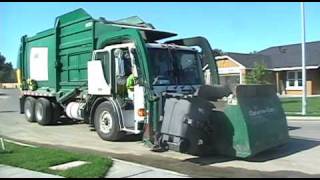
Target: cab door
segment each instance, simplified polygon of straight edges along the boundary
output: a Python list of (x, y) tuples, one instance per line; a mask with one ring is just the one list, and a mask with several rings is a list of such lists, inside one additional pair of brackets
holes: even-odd
[(92, 95), (104, 95), (111, 96), (113, 87), (112, 80), (112, 69), (113, 63), (111, 60), (110, 56), (110, 52), (107, 50), (98, 50), (93, 52), (93, 60), (88, 62), (88, 93)]
[(132, 73), (132, 63), (133, 65), (132, 59), (130, 55), (129, 48), (129, 47), (125, 45), (123, 46), (117, 46), (111, 49), (111, 58), (114, 63), (114, 71), (115, 69), (114, 76), (113, 75), (112, 79), (114, 82), (114, 98), (120, 107), (123, 121), (124, 128), (127, 129), (134, 129), (134, 107), (133, 100), (130, 96), (131, 94), (128, 89), (127, 84), (128, 79), (129, 77)]
[[(141, 128), (141, 123), (143, 123), (144, 117), (137, 116), (140, 109), (144, 109), (144, 91), (143, 84), (139, 83), (139, 77), (141, 80), (141, 74), (137, 57), (135, 50), (136, 49), (133, 43), (110, 46), (111, 60), (114, 64), (114, 76), (111, 78), (114, 83), (114, 96), (117, 103), (121, 109), (121, 111), (124, 129), (135, 133), (139, 133)], [(134, 78), (134, 85), (130, 87), (128, 86), (128, 82), (133, 80)]]
[[(154, 98), (154, 93), (151, 84), (152, 84), (151, 79), (153, 72), (151, 68), (150, 62), (148, 60), (148, 54), (145, 45), (145, 41), (142, 36), (140, 31), (136, 29), (123, 29), (123, 30), (105, 34), (99, 37), (96, 42), (96, 49), (101, 49), (105, 47), (110, 46), (117, 44), (122, 44), (125, 42), (130, 42), (134, 44), (136, 57), (135, 59), (137, 66), (140, 70), (139, 80), (140, 78), (140, 85), (144, 87), (139, 89), (143, 91), (143, 93), (139, 93), (144, 97), (141, 102), (143, 103), (143, 109), (149, 114), (143, 113), (144, 117), (140, 118), (144, 120), (143, 123), (149, 124), (150, 122), (152, 127), (158, 119), (158, 112), (155, 112), (153, 107), (155, 103)], [(142, 128), (138, 128), (137, 121), (133, 121), (135, 125), (133, 130), (126, 128), (124, 121), (130, 116), (135, 115), (131, 111), (127, 117), (127, 112), (122, 111), (121, 103), (118, 103), (118, 99), (116, 108), (119, 113), (121, 118), (120, 123), (121, 131), (132, 132), (136, 134), (141, 133)], [(113, 55), (112, 50), (110, 50), (111, 58)], [(113, 98), (117, 95), (113, 93)], [(120, 102), (124, 98), (119, 98)]]

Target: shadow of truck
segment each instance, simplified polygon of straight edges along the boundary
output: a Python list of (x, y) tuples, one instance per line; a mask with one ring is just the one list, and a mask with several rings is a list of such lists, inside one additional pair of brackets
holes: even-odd
[(295, 137), (291, 137), (288, 142), (287, 144), (268, 150), (258, 154), (255, 157), (244, 159), (235, 158), (223, 156), (219, 155), (215, 156), (199, 157), (191, 158), (184, 160), (190, 162), (195, 163), (202, 166), (218, 163), (226, 162), (234, 160), (241, 160), (251, 162), (264, 162), (289, 156), (303, 151), (311, 149), (320, 145), (320, 141), (302, 138)]

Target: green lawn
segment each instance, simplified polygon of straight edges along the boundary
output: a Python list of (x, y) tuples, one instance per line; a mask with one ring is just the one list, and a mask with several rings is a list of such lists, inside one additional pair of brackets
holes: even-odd
[[(287, 115), (300, 115), (296, 113), (301, 113), (301, 97), (292, 97), (288, 98), (281, 98), (282, 105)], [(307, 116), (320, 116), (320, 97), (308, 97), (307, 100)]]
[[(101, 156), (82, 153), (78, 153), (55, 149), (39, 147), (35, 148), (22, 146), (11, 143), (5, 142), (7, 152), (2, 151), (0, 146), (0, 164), (3, 164), (32, 170), (61, 176), (69, 178), (95, 178), (104, 177), (107, 172), (112, 165), (112, 160)], [(90, 164), (86, 164), (81, 166), (69, 169), (64, 171), (60, 171), (50, 170), (49, 167), (73, 161), (78, 160), (91, 162)]]

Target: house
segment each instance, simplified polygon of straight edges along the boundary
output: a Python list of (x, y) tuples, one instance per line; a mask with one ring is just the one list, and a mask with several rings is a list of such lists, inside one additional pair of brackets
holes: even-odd
[[(253, 54), (235, 53), (225, 53), (224, 55), (216, 57), (216, 62), (218, 67), (221, 84), (228, 85), (232, 90), (238, 84), (245, 84), (245, 77), (254, 67), (255, 63), (261, 63), (265, 65), (267, 70), (271, 72), (270, 75), (271, 82), (275, 85), (277, 92), (282, 95), (302, 95), (301, 51), (301, 44), (289, 44), (291, 45), (276, 46), (265, 49)], [(315, 42), (310, 42), (306, 43), (306, 62), (307, 94), (310, 95), (320, 94), (320, 40)]]

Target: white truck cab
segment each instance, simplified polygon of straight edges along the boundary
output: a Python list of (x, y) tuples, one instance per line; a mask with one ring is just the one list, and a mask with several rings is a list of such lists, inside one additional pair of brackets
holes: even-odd
[[(132, 73), (135, 78), (139, 79), (139, 70), (135, 60), (135, 47), (134, 43), (126, 43), (122, 44), (119, 44), (107, 46), (102, 49), (93, 51), (92, 60), (88, 62), (88, 93), (91, 95), (97, 95), (110, 96), (111, 101), (116, 104), (123, 123), (121, 130), (130, 133), (139, 134), (142, 132), (139, 124), (145, 122), (145, 116), (147, 113), (144, 109), (145, 106), (144, 95), (145, 97), (143, 84), (139, 83), (134, 86), (133, 97), (130, 102), (129, 97), (116, 98), (112, 98), (112, 87), (114, 87), (114, 92), (119, 92), (120, 90), (119, 86), (117, 85), (118, 81), (126, 81), (121, 83), (126, 83), (129, 74)], [(160, 93), (166, 91), (174, 91), (180, 93), (184, 91), (191, 91), (196, 89), (203, 83), (203, 77), (201, 65), (196, 48), (189, 47), (172, 44), (148, 43), (147, 42), (146, 47), (148, 51), (149, 59), (153, 67), (151, 67), (154, 75), (153, 80), (154, 93)], [(128, 108), (121, 104), (124, 103), (132, 102), (132, 107)], [(178, 70), (185, 70), (184, 74), (177, 76)], [(131, 72), (125, 72), (131, 70)]]

